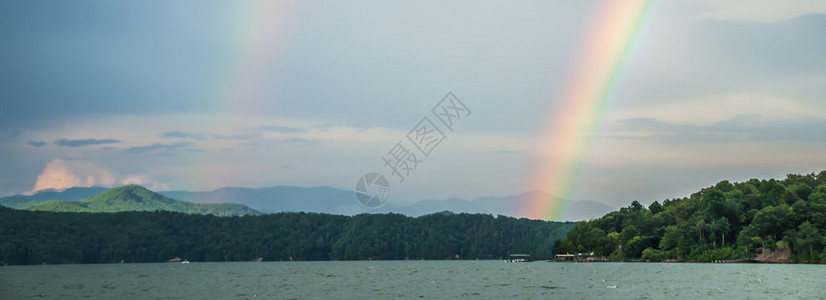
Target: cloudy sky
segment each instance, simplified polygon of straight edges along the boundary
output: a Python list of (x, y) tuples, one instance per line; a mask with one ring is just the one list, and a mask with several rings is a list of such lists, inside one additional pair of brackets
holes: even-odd
[[(74, 186), (112, 186), (135, 183), (157, 190), (211, 190), (223, 187), (328, 186), (351, 190), (360, 176), (371, 171), (386, 175), (392, 186), (391, 201), (405, 203), (428, 198), (507, 196), (534, 190), (556, 193), (545, 180), (549, 142), (557, 141), (553, 120), (580, 117), (563, 115), (564, 91), (586, 61), (593, 30), (610, 1), (413, 1), (399, 4), (385, 1), (247, 1), (242, 5), (225, 1), (27, 1), (0, 2), (0, 196)], [(782, 178), (789, 173), (812, 173), (826, 168), (826, 1), (679, 0), (654, 2), (637, 31), (637, 42), (630, 48), (594, 129), (571, 134), (587, 141), (581, 152), (570, 199), (598, 201), (616, 207), (684, 196), (724, 179)], [(414, 150), (407, 140), (425, 117), (444, 133), (427, 157), (419, 153), (415, 167), (402, 182), (383, 161), (398, 145)], [(467, 110), (449, 129), (432, 110), (451, 91)]]

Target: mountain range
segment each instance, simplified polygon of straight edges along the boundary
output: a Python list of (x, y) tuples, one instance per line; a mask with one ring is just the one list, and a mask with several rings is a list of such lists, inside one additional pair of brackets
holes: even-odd
[[(397, 203), (390, 201), (376, 208), (367, 208), (358, 203), (353, 192), (325, 186), (312, 187), (276, 186), (263, 188), (242, 188), (230, 187), (206, 192), (176, 191), (162, 191), (156, 193), (165, 198), (161, 202), (165, 203), (174, 199), (188, 203), (209, 204), (231, 203), (243, 205), (258, 212), (268, 213), (283, 212), (312, 212), (345, 215), (353, 215), (363, 213), (398, 213), (411, 216), (418, 216), (445, 211), (499, 215), (522, 217), (521, 208), (528, 206), (530, 200), (539, 197), (551, 200), (552, 196), (539, 190), (519, 195), (500, 197), (490, 196), (480, 197), (470, 200), (459, 198), (450, 198), (441, 200), (431, 199), (423, 200), (409, 204)], [(72, 188), (59, 192), (53, 191), (43, 192), (30, 196), (20, 195), (0, 198), (0, 205), (19, 209), (28, 207), (41, 208), (43, 204), (36, 203), (53, 200), (66, 201), (78, 201), (88, 209), (96, 207), (87, 202), (95, 196), (106, 192), (105, 188), (93, 187), (91, 188)], [(615, 209), (602, 203), (587, 201), (576, 201), (570, 203), (565, 219), (567, 221), (577, 221), (600, 217)], [(142, 210), (155, 210), (148, 207)], [(59, 203), (64, 206), (68, 203)]]
[(212, 214), (218, 216), (256, 215), (261, 213), (242, 204), (230, 203), (219, 203), (209, 204), (188, 202), (169, 198), (137, 185), (129, 185), (110, 189), (103, 189), (103, 191), (83, 200), (61, 200), (66, 198), (71, 199), (87, 192), (94, 192), (98, 189), (77, 190), (71, 191), (62, 199), (62, 193), (52, 193), (47, 196), (27, 198), (23, 196), (17, 196), (0, 199), (0, 205), (18, 209), (39, 211), (74, 212), (110, 212), (133, 211), (152, 211), (159, 210), (195, 214)]
[[(441, 200), (429, 199), (418, 201), (411, 204), (395, 203), (391, 200), (376, 208), (367, 208), (358, 203), (353, 192), (324, 186), (304, 188), (305, 187), (278, 186), (263, 188), (224, 188), (209, 192), (165, 191), (159, 193), (171, 198), (200, 203), (213, 203), (230, 202), (243, 204), (259, 211), (267, 213), (289, 211), (315, 212), (335, 214), (352, 215), (363, 213), (398, 213), (410, 216), (418, 216), (445, 211), (461, 213), (480, 213), (521, 217), (521, 209), (529, 204), (530, 200), (540, 197), (551, 200), (552, 195), (539, 191), (535, 191), (519, 195), (500, 197), (490, 196), (480, 197), (470, 200), (455, 197)], [(580, 200), (571, 203), (566, 214), (566, 221), (578, 221), (601, 217), (607, 213), (613, 211), (613, 207), (597, 202)]]

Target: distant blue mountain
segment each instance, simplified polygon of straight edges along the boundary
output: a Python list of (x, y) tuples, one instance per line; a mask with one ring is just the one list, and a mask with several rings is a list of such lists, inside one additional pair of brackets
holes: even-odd
[[(54, 200), (65, 201), (77, 201), (93, 197), (107, 190), (109, 188), (99, 187), (74, 187), (61, 191), (45, 190), (29, 196), (25, 195), (21, 195), (9, 196), (0, 198), (0, 205), (11, 207), (26, 201), (23, 200), (29, 200), (30, 204), (34, 203)], [(15, 205), (6, 205), (6, 202), (15, 203)]]
[[(448, 211), (458, 213), (479, 213), (520, 217), (522, 213), (521, 209), (527, 205), (529, 200), (537, 197), (552, 198), (549, 194), (537, 191), (513, 196), (498, 197), (488, 196), (467, 200), (459, 198), (450, 198), (442, 200), (423, 200), (407, 205), (390, 201), (379, 207), (367, 208), (358, 203), (353, 192), (324, 186), (309, 188), (281, 186), (265, 188), (224, 188), (210, 192), (194, 192), (180, 191), (158, 192), (170, 198), (199, 203), (218, 203), (227, 202), (243, 204), (262, 212), (273, 212), (296, 211), (351, 215), (363, 213), (399, 213), (411, 216), (417, 216)], [(615, 209), (599, 202), (587, 201), (575, 201), (567, 208), (566, 221), (577, 221), (600, 217)]]
[[(467, 200), (459, 198), (450, 198), (442, 200), (429, 199), (416, 202), (408, 206), (399, 207), (388, 205), (377, 208), (377, 212), (396, 212), (413, 216), (417, 216), (444, 211), (491, 214), (518, 217), (523, 217), (523, 208), (529, 205), (531, 199), (541, 198), (550, 199), (555, 198), (546, 192), (534, 191), (525, 194), (501, 197), (489, 196), (479, 197), (472, 200)], [(569, 203), (565, 215), (565, 221), (579, 221), (602, 217), (609, 212), (616, 210), (612, 207), (598, 202), (581, 200)]]
[(109, 189), (104, 187), (74, 187), (59, 192), (55, 191), (42, 191), (29, 197), (30, 199), (39, 201), (58, 200), (76, 201), (86, 199), (97, 195)]
[(306, 212), (341, 213), (341, 208), (357, 203), (353, 191), (346, 191), (324, 186), (307, 188), (286, 186), (277, 186), (264, 188), (237, 188), (233, 187), (223, 188), (209, 192), (167, 191), (158, 193), (171, 198), (185, 201), (201, 203), (236, 203), (243, 204), (262, 212)]
[[(502, 197), (486, 196), (469, 200), (458, 198), (450, 198), (441, 200), (429, 199), (408, 204), (396, 203), (391, 200), (378, 208), (367, 208), (358, 203), (353, 191), (343, 190), (325, 186), (309, 187), (276, 186), (263, 188), (239, 188), (231, 187), (210, 191), (193, 192), (189, 191), (163, 191), (157, 193), (173, 199), (197, 203), (233, 203), (242, 204), (263, 213), (288, 212), (313, 212), (346, 215), (353, 215), (363, 213), (383, 213), (392, 212), (413, 216), (417, 216), (448, 211), (458, 213), (478, 213), (522, 217), (520, 210), (536, 197), (552, 198), (548, 193), (536, 191), (519, 195)], [(13, 196), (0, 198), (0, 205), (11, 207), (26, 206), (33, 203), (51, 200), (67, 200), (76, 201), (86, 199), (106, 191), (106, 188), (72, 188), (61, 192), (43, 192), (30, 196)], [(577, 221), (600, 217), (615, 209), (602, 203), (587, 201), (573, 201), (568, 207), (565, 221)], [(30, 203), (26, 200), (35, 201)]]
[(10, 197), (5, 197), (0, 200), (0, 205), (7, 207), (16, 209), (20, 209), (34, 204), (40, 203), (41, 201), (32, 200), (30, 199), (17, 196), (12, 196)]

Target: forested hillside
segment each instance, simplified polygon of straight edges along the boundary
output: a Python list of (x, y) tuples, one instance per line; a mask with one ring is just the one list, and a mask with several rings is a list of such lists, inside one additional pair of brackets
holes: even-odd
[(289, 260), (358, 260), (374, 259), (391, 260), (416, 259), (494, 259), (506, 257), (511, 253), (527, 253), (536, 258), (551, 258), (553, 243), (577, 224), (572, 222), (552, 222), (477, 214), (435, 214), (414, 218), (396, 214), (367, 214), (347, 216), (307, 213), (286, 213), (224, 217), (166, 212), (64, 213), (16, 210), (0, 206), (0, 264), (149, 262), (161, 262), (177, 257), (194, 261), (248, 261), (260, 258), (266, 261)]
[(826, 260), (826, 171), (817, 174), (801, 175), (789, 175), (783, 180), (762, 180), (754, 179), (739, 183), (724, 181), (684, 198), (654, 202), (646, 208), (635, 200), (630, 206), (608, 214), (603, 217), (579, 224), (554, 246), (555, 253), (593, 252), (597, 256), (604, 256), (614, 259), (642, 259), (651, 261), (672, 260), (693, 260), (704, 261), (734, 259), (752, 259), (760, 249), (774, 250), (778, 247), (789, 247), (791, 251), (790, 261), (805, 262), (821, 262)]
[(111, 212), (134, 211), (151, 211), (160, 210), (196, 214), (213, 214), (219, 216), (229, 216), (253, 214), (261, 213), (242, 204), (230, 203), (221, 203), (207, 204), (187, 202), (169, 198), (137, 185), (128, 185), (107, 190), (87, 199), (76, 201), (50, 201), (40, 202), (18, 197), (6, 199), (1, 205), (8, 207), (29, 210), (59, 212)]

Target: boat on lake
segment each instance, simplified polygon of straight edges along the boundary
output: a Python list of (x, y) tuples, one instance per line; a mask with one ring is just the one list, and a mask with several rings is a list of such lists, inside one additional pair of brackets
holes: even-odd
[(515, 263), (518, 262), (529, 262), (530, 260), (530, 255), (526, 254), (510, 254), (510, 259), (504, 261), (507, 262)]

